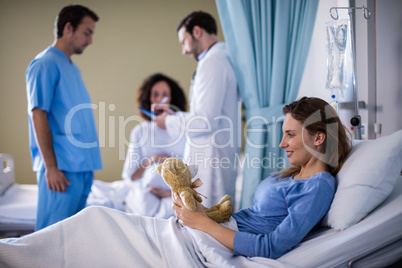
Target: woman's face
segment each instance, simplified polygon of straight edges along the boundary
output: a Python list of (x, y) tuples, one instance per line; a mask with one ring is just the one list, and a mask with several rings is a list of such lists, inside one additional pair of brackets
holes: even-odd
[(313, 156), (306, 148), (307, 146), (314, 149), (314, 136), (309, 134), (307, 130), (303, 127), (301, 123), (295, 119), (288, 113), (285, 117), (283, 124), (283, 138), (279, 146), (281, 148), (285, 149), (290, 164), (298, 166), (303, 166), (307, 164), (311, 160)]
[(163, 103), (168, 104), (171, 102), (171, 91), (169, 86), (167, 82), (163, 81), (160, 81), (156, 83), (152, 86), (150, 99), (151, 105), (154, 104), (160, 104), (162, 100), (166, 97), (169, 99)]

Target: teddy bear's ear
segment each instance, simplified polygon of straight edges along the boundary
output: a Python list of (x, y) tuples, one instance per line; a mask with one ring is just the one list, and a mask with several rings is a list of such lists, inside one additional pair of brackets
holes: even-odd
[(162, 164), (160, 164), (157, 168), (158, 173), (161, 174), (162, 174)]

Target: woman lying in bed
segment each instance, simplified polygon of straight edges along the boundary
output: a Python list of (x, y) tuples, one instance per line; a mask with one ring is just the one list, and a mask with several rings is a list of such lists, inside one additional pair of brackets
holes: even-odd
[(179, 220), (184, 225), (207, 233), (229, 248), (233, 250), (236, 255), (252, 256), (260, 256), (272, 258), (280, 257), (301, 241), (328, 211), (336, 189), (336, 182), (334, 177), (340, 169), (351, 149), (351, 146), (344, 129), (335, 111), (323, 100), (315, 98), (303, 98), (286, 106), (282, 109), (285, 116), (283, 127), (283, 138), (279, 146), (286, 151), (291, 167), (267, 178), (257, 187), (252, 207), (244, 209), (232, 215), (237, 223), (238, 231), (231, 230), (214, 222), (207, 217), (201, 204), (198, 204), (197, 212), (188, 211), (180, 202), (181, 208), (174, 205), (175, 215)]
[[(12, 238), (0, 240), (0, 263), (21, 267), (42, 265), (69, 267), (100, 264), (104, 266), (134, 263), (140, 267), (160, 267), (165, 265), (175, 267), (201, 267), (211, 263), (219, 266), (234, 265), (245, 265), (252, 260), (240, 256), (252, 257), (257, 256), (272, 258), (278, 258), (293, 248), (318, 224), (329, 208), (336, 189), (336, 182), (334, 177), (340, 169), (351, 149), (351, 145), (344, 128), (332, 107), (321, 99), (305, 97), (284, 107), (283, 138), (279, 146), (286, 150), (291, 167), (262, 181), (256, 191), (253, 206), (235, 213), (228, 223), (218, 224), (210, 220), (205, 214), (202, 205), (198, 203), (197, 212), (192, 212), (186, 209), (177, 195), (176, 200), (181, 207), (173, 206), (177, 219), (173, 218), (166, 220), (139, 216), (99, 207), (89, 208), (70, 218), (36, 233), (17, 239)], [(42, 256), (50, 256), (47, 260), (43, 261)]]

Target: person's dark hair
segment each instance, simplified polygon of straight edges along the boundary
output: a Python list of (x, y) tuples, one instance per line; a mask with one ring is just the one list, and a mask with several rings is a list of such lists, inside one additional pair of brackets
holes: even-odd
[[(137, 92), (137, 100), (138, 106), (143, 108), (147, 110), (151, 110), (151, 102), (150, 100), (152, 87), (157, 83), (161, 81), (166, 82), (169, 86), (171, 93), (171, 100), (170, 104), (173, 110), (186, 111), (187, 109), (187, 100), (183, 90), (176, 81), (165, 75), (160, 73), (157, 73), (152, 75), (145, 79), (139, 88)], [(140, 111), (140, 115), (146, 120), (150, 121), (150, 118), (148, 117)]]
[[(300, 122), (310, 135), (318, 133), (325, 133), (324, 152), (320, 153), (318, 158), (326, 164), (328, 171), (334, 176), (337, 174), (344, 163), (351, 149), (351, 142), (341, 121), (333, 107), (323, 100), (318, 98), (308, 97), (302, 97), (301, 99), (283, 107), (283, 113), (285, 115), (290, 114), (294, 119)], [(279, 172), (280, 177), (285, 177), (292, 176), (300, 172), (301, 167), (297, 166), (294, 166)]]
[(186, 30), (186, 32), (190, 33), (192, 36), (194, 26), (198, 26), (204, 29), (207, 33), (212, 34), (217, 34), (217, 28), (215, 19), (208, 13), (201, 11), (195, 11), (189, 14), (181, 20), (176, 29), (176, 32), (180, 32), (178, 31), (184, 26)]
[(65, 26), (68, 22), (70, 22), (72, 26), (74, 31), (75, 31), (82, 21), (82, 20), (85, 16), (89, 16), (91, 18), (96, 22), (100, 19), (99, 18), (93, 11), (86, 7), (85, 6), (72, 4), (63, 8), (59, 13), (55, 21), (55, 29), (57, 37), (58, 38), (62, 37), (63, 35), (63, 30)]

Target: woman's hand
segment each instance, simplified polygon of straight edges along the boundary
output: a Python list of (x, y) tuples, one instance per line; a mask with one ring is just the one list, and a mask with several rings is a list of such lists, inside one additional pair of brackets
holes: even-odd
[(166, 197), (170, 197), (171, 195), (171, 191), (162, 188), (149, 185), (148, 184), (148, 189), (149, 187), (151, 193), (152, 193), (156, 196), (161, 199)]
[(195, 212), (191, 211), (186, 208), (183, 202), (180, 197), (177, 193), (174, 193), (175, 202), (180, 206), (178, 206), (173, 203), (173, 208), (175, 211), (175, 215), (179, 220), (180, 223), (191, 228), (201, 230), (204, 225), (211, 221), (213, 222), (212, 220), (208, 218), (207, 214), (205, 212), (203, 205), (196, 201), (197, 209)]
[(209, 218), (205, 212), (204, 207), (200, 203), (196, 201), (197, 206), (197, 210), (194, 212), (187, 209), (184, 205), (181, 199), (177, 193), (174, 193), (174, 197), (176, 202), (179, 206), (173, 204), (173, 208), (175, 211), (175, 217), (177, 217), (180, 223), (193, 229), (196, 229), (205, 232), (213, 237), (229, 249), (233, 250), (234, 245), (233, 244), (236, 231), (230, 229), (217, 223)]

